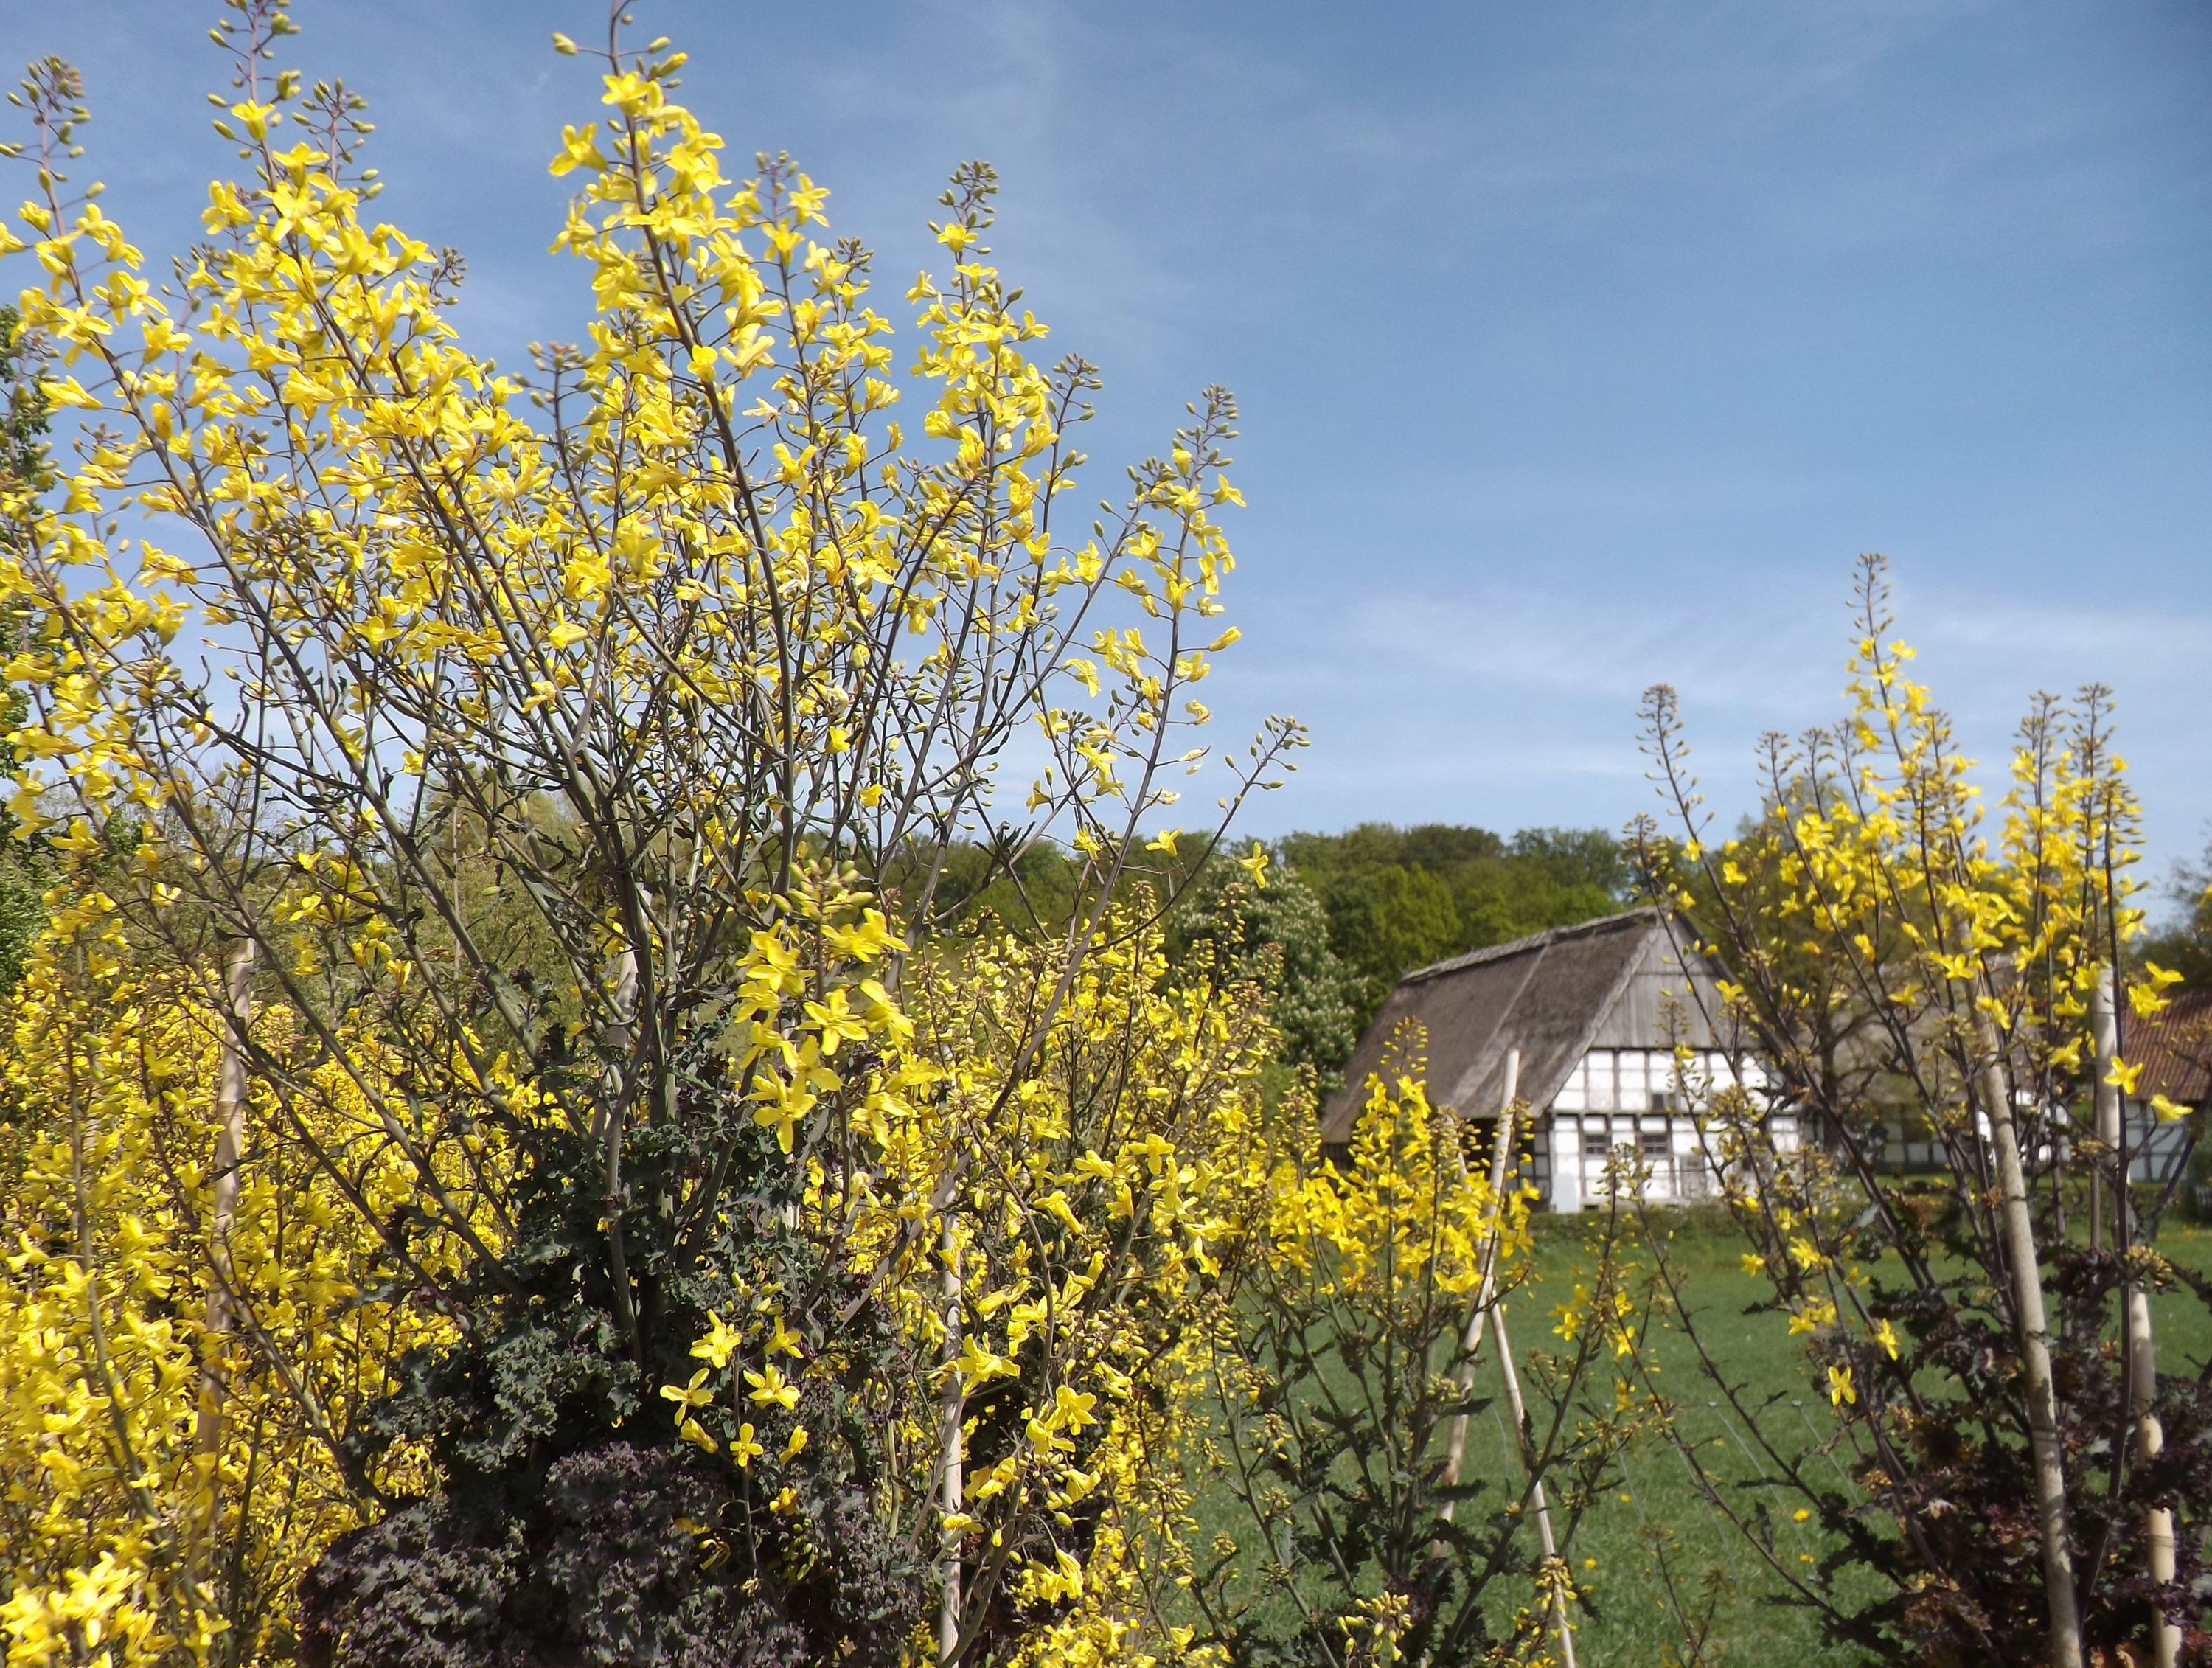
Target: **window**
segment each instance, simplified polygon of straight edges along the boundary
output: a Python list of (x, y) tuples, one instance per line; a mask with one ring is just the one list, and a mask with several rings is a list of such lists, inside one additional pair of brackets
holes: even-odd
[(1608, 1111), (1615, 1105), (1614, 1056), (1610, 1052), (1594, 1050), (1586, 1056), (1584, 1069), (1587, 1088), (1586, 1105), (1593, 1111)]

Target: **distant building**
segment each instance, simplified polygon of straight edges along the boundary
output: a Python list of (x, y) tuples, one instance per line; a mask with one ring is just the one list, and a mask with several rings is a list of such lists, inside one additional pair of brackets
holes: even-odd
[[(1717, 1086), (1731, 1081), (1729, 1060), (1711, 1022), (1721, 1012), (1715, 968), (1692, 954), (1686, 966), (1659, 910), (1648, 909), (1548, 931), (1423, 968), (1401, 978), (1346, 1066), (1346, 1087), (1324, 1110), (1324, 1147), (1347, 1148), (1370, 1074), (1382, 1070), (1394, 1032), (1409, 1018), (1425, 1027), (1426, 1090), (1431, 1103), (1465, 1118), (1495, 1121), (1502, 1106), (1508, 1053), (1519, 1050), (1518, 1097), (1529, 1106), (1534, 1184), (1552, 1210), (1573, 1212), (1604, 1202), (1607, 1161), (1620, 1151), (1644, 1171), (1645, 1196), (1656, 1202), (1688, 1202), (1711, 1196), (1719, 1184), (1695, 1121), (1674, 1103), (1677, 1043), (1692, 1050), (1686, 1074)], [(1774, 1145), (1785, 1151), (1797, 1145), (1797, 1119), (1781, 1111), (1771, 1115)], [(1740, 1062), (1747, 1088), (1765, 1081), (1747, 1056)]]
[[(2212, 1093), (2212, 991), (2197, 990), (2170, 995), (2164, 1010), (2147, 1020), (2125, 1013), (2120, 1056), (2129, 1065), (2141, 1067), (2133, 1093), (2124, 1101), (2130, 1181), (2163, 1184), (2172, 1180), (2191, 1151), (2193, 1135)], [(2196, 1117), (2165, 1122), (2158, 1120), (2150, 1104), (2153, 1096), (2163, 1096), (2172, 1105), (2189, 1109)]]

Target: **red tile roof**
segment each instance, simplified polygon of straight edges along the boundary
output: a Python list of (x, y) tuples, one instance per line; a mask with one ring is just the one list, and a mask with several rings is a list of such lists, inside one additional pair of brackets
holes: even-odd
[(2171, 995), (2163, 1011), (2147, 1020), (2127, 1014), (2121, 1052), (2126, 1062), (2143, 1068), (2135, 1092), (2144, 1099), (2159, 1093), (2180, 1105), (2203, 1105), (2212, 1088), (2212, 990), (2194, 990)]

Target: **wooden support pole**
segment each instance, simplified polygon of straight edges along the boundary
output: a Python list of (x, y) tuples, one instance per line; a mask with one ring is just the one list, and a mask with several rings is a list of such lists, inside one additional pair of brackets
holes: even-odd
[(2082, 1668), (2083, 1658), (2056, 1401), (2039, 1257), (2021, 1159), (2002, 1041), (1988, 1012), (1977, 1008), (1976, 1033), (1983, 1057), (1978, 1085), (1997, 1169), (2003, 1226), (2014, 1278), (2016, 1338), (2021, 1350), (2050, 1625), (2048, 1651), (2051, 1668)]
[[(960, 1354), (963, 1318), (961, 1252), (949, 1214), (941, 1242), (946, 1368), (940, 1403), (941, 1510), (947, 1516), (960, 1513), (963, 1503), (964, 1382), (957, 1359)], [(960, 1644), (963, 1592), (961, 1551), (963, 1537), (957, 1530), (942, 1532), (940, 1559), (941, 1586), (938, 1628), (940, 1664), (951, 1662)]]
[[(2126, 1178), (2117, 1170), (2124, 1157), (2123, 1099), (2119, 1085), (2111, 1081), (2119, 1050), (2112, 969), (2100, 967), (2090, 993), (2090, 1026), (2094, 1059), (2093, 1090), (2096, 1136), (2101, 1149), (2092, 1172), (2113, 1201), (2110, 1214), (2112, 1248), (2124, 1254), (2133, 1239), (2127, 1206)], [(2093, 1238), (2093, 1249), (2100, 1243)]]
[[(1544, 1485), (1536, 1470), (1536, 1457), (1530, 1441), (1523, 1398), (1507, 1329), (1505, 1307), (1502, 1301), (1495, 1304), (1494, 1329), (1512, 1423), (1531, 1483), (1540, 1543), (1547, 1562), (1558, 1561), (1558, 1554)], [(1555, 1622), (1560, 1643), (1564, 1668), (1577, 1668), (1572, 1632), (1564, 1592), (1555, 1593)]]
[[(2154, 1409), (2156, 1383), (2156, 1359), (2148, 1293), (2139, 1284), (2128, 1288), (2128, 1342), (2131, 1367), (2131, 1402), (2136, 1421), (2136, 1457), (2138, 1465), (2147, 1465), (2163, 1453), (2163, 1427)], [(2176, 1578), (2176, 1532), (2172, 1509), (2154, 1505), (2147, 1510), (2145, 1530), (2148, 1574), (2154, 1581), (2170, 1585)], [(2175, 1668), (2180, 1659), (2182, 1631), (2160, 1611), (2151, 1620), (2155, 1668)]]
[[(2136, 1464), (2146, 1466), (2163, 1452), (2163, 1426), (2154, 1410), (2156, 1386), (2156, 1352), (2148, 1292), (2131, 1281), (2123, 1288), (2123, 1324)], [(2094, 1092), (2099, 1140), (2107, 1147), (2116, 1166), (2124, 1165), (2122, 1093), (2114, 1078), (2119, 1045), (2113, 971), (2102, 967), (2091, 994), (2091, 1025), (2094, 1056)], [(2146, 1571), (2152, 1580), (2169, 1584), (2175, 1579), (2176, 1551), (2173, 1516), (2170, 1508), (2154, 1506), (2146, 1510)], [(2159, 1612), (2150, 1621), (2155, 1668), (2174, 1668), (2179, 1659), (2182, 1632)], [(2125, 1174), (2117, 1170), (2114, 1184), (2113, 1245), (2124, 1257), (2132, 1250), (2132, 1221)]]
[(2117, 1086), (2106, 1082), (2111, 1060), (2118, 1050), (2110, 969), (2101, 969), (2091, 993), (2091, 1035), (2096, 1056), (2094, 1090), (2095, 1139), (2100, 1149), (2091, 1166), (2091, 1250), (2101, 1250), (2106, 1242), (2106, 1224), (2111, 1219), (2111, 1243), (2116, 1250), (2124, 1250), (2127, 1240), (2124, 1178), (2114, 1181), (2107, 1168), (2116, 1162), (2122, 1148), (2122, 1100)]
[(234, 1322), (230, 1290), (234, 1274), (228, 1245), (234, 1223), (245, 1137), (244, 1125), (247, 1093), (242, 1042), (251, 1018), (251, 980), (255, 964), (255, 945), (250, 938), (234, 944), (227, 960), (210, 1170), (211, 1190), (209, 1230), (209, 1269), (195, 1436), (199, 1470), (198, 1486), (206, 1491), (205, 1510), (195, 1518), (186, 1561), (193, 1580), (204, 1580), (206, 1555), (216, 1532), (221, 1496), (220, 1470), (228, 1374), (214, 1357), (229, 1349)]

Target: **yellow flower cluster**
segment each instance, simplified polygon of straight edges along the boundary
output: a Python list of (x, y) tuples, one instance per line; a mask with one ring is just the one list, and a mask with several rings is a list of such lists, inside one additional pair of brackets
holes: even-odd
[(1409, 1299), (1426, 1302), (1433, 1292), (1468, 1298), (1483, 1281), (1486, 1256), (1494, 1257), (1493, 1275), (1527, 1255), (1530, 1197), (1521, 1190), (1494, 1202), (1486, 1177), (1468, 1172), (1454, 1148), (1457, 1120), (1432, 1111), (1418, 1074), (1371, 1077), (1346, 1166), (1314, 1166), (1273, 1197), (1266, 1229), (1270, 1254), (1280, 1267), (1310, 1275), (1332, 1298), (1382, 1312)]
[[(2029, 1208), (2045, 1191), (2062, 1209), (2068, 1169), (2097, 1148), (2088, 1106), (2097, 1077), (2133, 1093), (2139, 1069), (2123, 1057), (2100, 1074), (2090, 1032), (2091, 992), (2114, 976), (2135, 1018), (2154, 1016), (2173, 977), (2157, 967), (2130, 968), (2126, 947), (2143, 928), (2136, 898), (2140, 811), (2113, 744), (2112, 691), (2092, 685), (2070, 701), (2039, 696), (2021, 724), (1996, 830), (1947, 715), (1909, 673), (1913, 650), (1892, 636), (1885, 563), (1862, 561), (1846, 719), (1797, 743), (1771, 737), (1762, 758), (1768, 814), (1753, 831), (1706, 851), (1692, 837), (1650, 868), (1730, 970), (1723, 996), (1766, 1064), (1765, 1082), (1787, 1087), (1802, 1121), (1826, 1137), (1777, 1152), (1764, 1118), (1784, 1103), (1746, 1087), (1680, 1083), (1727, 1176), (1726, 1197), (1753, 1245), (1741, 1266), (1771, 1281), (1792, 1334), (1807, 1336), (1832, 1409), (1862, 1437), (1888, 1419), (1927, 1418), (1898, 1289), (1954, 1302), (1942, 1270), (1964, 1242), (1979, 1251), (1992, 1278), (2012, 1288), (2021, 1259), (2011, 1233), (2039, 1233)], [(1887, 1143), (1901, 1140), (1948, 1152), (1966, 1239), (1943, 1245), (1919, 1205), (1883, 1175)], [(1705, 825), (1669, 691), (1648, 697), (1650, 750), (1687, 834)], [(2000, 1178), (2005, 1148), (2023, 1160), (2018, 1184)]]
[[(540, 1132), (601, 1145), (612, 1303), (635, 1346), (622, 1165), (626, 1132), (676, 1115), (680, 1051), (712, 1055), (801, 1183), (797, 1226), (874, 1287), (958, 1397), (1019, 1403), (963, 1426), (970, 1487), (950, 1535), (1007, 1548), (1006, 1581), (1151, 1629), (1115, 1567), (1154, 1573), (1179, 1506), (1157, 1454), (1185, 1431), (1162, 1337), (1237, 1237), (1266, 1030), (1255, 995), (1166, 983), (1157, 933), (1121, 915), (1055, 953), (1012, 941), (909, 946), (884, 869), (990, 819), (992, 763), (1031, 723), (1045, 740), (1024, 816), (1066, 827), (1111, 894), (1136, 828), (1205, 752), (1172, 738), (1208, 719), (1193, 690), (1237, 634), (1220, 622), (1232, 402), (1219, 390), (1089, 537), (1054, 535), (1093, 368), (1032, 361), (1045, 331), (987, 260), (993, 176), (963, 167), (933, 230), (952, 270), (913, 285), (916, 345), (902, 386), (862, 247), (824, 234), (827, 192), (781, 156), (742, 184), (720, 174), (721, 141), (672, 98), (681, 53), (609, 54), (595, 120), (567, 128), (551, 169), (580, 188), (553, 247), (581, 264), (594, 303), (578, 344), (539, 347), (527, 382), (465, 348), (450, 317), (459, 265), (376, 216), (356, 102), (263, 64), (291, 26), (264, 0), (238, 0), (238, 84), (216, 119), (246, 166), (208, 188), (200, 245), (166, 289), (90, 192), (67, 187), (68, 91), (55, 79), (27, 98), (48, 163), (0, 245), (37, 263), (21, 310), (58, 357), (46, 393), (80, 420), (58, 481), (0, 561), (0, 596), (27, 624), (4, 676), (27, 692), (11, 809), (60, 861), (57, 927), (18, 1007), (25, 1152), (7, 1206), (9, 1547), (26, 1546), (8, 1613), (25, 1665), (204, 1652), (216, 1632), (283, 1626), (297, 1577), (374, 1491), (338, 1464), (337, 1436), (404, 1348), (446, 1336), (445, 1288), (498, 1263), (522, 1141)], [(714, 1324), (696, 1377), (661, 1388), (682, 1435), (760, 1476), (809, 1452), (795, 1409), (817, 1360), (792, 1351), (775, 1308)], [(212, 939), (251, 945), (266, 1007), (235, 1037), (244, 1144), (216, 1177), (228, 1007), (205, 963)], [(1115, 1517), (1077, 1584), (1060, 1540), (1105, 1489)], [(901, 1434), (913, 1487), (889, 1509), (931, 1510), (931, 1440)], [(1275, 720), (1237, 777), (1241, 796), (1297, 737)], [(120, 529), (147, 513), (182, 555)]]
[[(1269, 1036), (1255, 991), (1167, 983), (1158, 929), (1132, 910), (1109, 918), (1104, 947), (1083, 965), (1031, 1050), (1019, 1049), (1024, 1023), (1063, 963), (1052, 951), (1011, 935), (935, 947), (907, 969), (904, 1014), (870, 1034), (879, 1057), (866, 1105), (878, 1162), (846, 1188), (817, 1169), (805, 1212), (846, 1214), (858, 1273), (872, 1276), (935, 1366), (927, 1394), (962, 1403), (958, 1441), (968, 1483), (957, 1511), (936, 1510), (948, 1544), (1005, 1553), (1006, 1591), (1040, 1622), (1021, 1647), (1020, 1661), (1102, 1665), (1179, 1659), (1192, 1636), (1169, 1616), (1190, 1523), (1182, 1448), (1204, 1439), (1195, 1364), (1172, 1339), (1200, 1312), (1243, 1221), (1253, 1175), (1247, 1149)], [(687, 1441), (726, 1458), (765, 1498), (811, 1438), (795, 1414), (811, 1375), (837, 1371), (833, 1351), (807, 1349), (765, 1292), (747, 1318), (713, 1323), (690, 1352), (702, 1364), (687, 1384), (661, 1386)], [(929, 1502), (944, 1472), (940, 1434), (910, 1427), (902, 1434), (915, 1493)], [(787, 1035), (753, 1044), (781, 1070), (811, 1056)], [(776, 945), (755, 945), (764, 987), (784, 958)], [(943, 1295), (947, 1264), (959, 1271), (954, 1301)]]
[[(298, 1095), (266, 1085), (241, 1110), (246, 1138), (233, 1176), (216, 1172), (223, 1146), (215, 1097), (224, 1022), (181, 977), (142, 974), (98, 897), (62, 908), (9, 1005), (8, 1088), (17, 1114), (5, 1128), (4, 1275), (0, 1289), (0, 1539), (9, 1553), (13, 1590), (0, 1610), (10, 1668), (205, 1659), (221, 1633), (246, 1631), (222, 1647), (234, 1659), (253, 1660), (289, 1628), (292, 1585), (333, 1535), (360, 1519), (335, 1442), (354, 1408), (384, 1387), (386, 1370), (408, 1347), (450, 1336), (446, 1318), (421, 1302), (366, 1222), (365, 1211), (389, 1219), (410, 1191), (404, 1169), (377, 1153), (373, 1124), (343, 1070), (307, 1066)], [(368, 1148), (344, 1176), (320, 1172), (291, 1121), (313, 1117), (333, 1150), (349, 1145), (333, 1123), (349, 1111)], [(272, 1011), (255, 1023), (266, 1046), (286, 1049), (289, 1016)], [(440, 1270), (453, 1260), (434, 1239), (410, 1254)], [(212, 1202), (228, 1179), (220, 1221)]]

